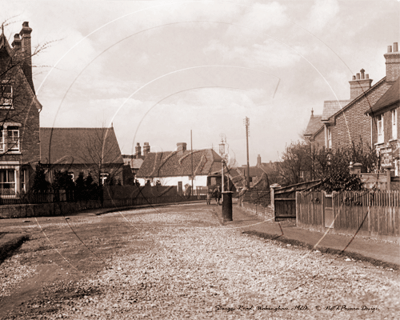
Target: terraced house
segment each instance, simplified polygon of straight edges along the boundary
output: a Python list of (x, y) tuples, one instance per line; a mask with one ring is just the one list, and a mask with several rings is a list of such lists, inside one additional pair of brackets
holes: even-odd
[(32, 180), (35, 165), (39, 160), (39, 114), (42, 108), (36, 97), (32, 76), (32, 68), (31, 29), (28, 22), (24, 22), (20, 33), (15, 34), (11, 47), (4, 33), (4, 28), (2, 27), (0, 38), (0, 157), (0, 197), (18, 197), (20, 193), (26, 192)]
[[(396, 85), (398, 88), (398, 79), (400, 75), (400, 53), (398, 50), (398, 44), (396, 41), (392, 46), (388, 46), (388, 51), (384, 55), (386, 67), (386, 76), (373, 85), (369, 76), (363, 68), (349, 81), (350, 87), (350, 100), (343, 100), (325, 101), (322, 115), (315, 115), (312, 113), (304, 135), (312, 144), (318, 148), (323, 147), (333, 149), (350, 145), (353, 141), (357, 143), (360, 141), (371, 146), (377, 146), (379, 150), (382, 144), (388, 141), (382, 140), (384, 136), (382, 131), (387, 130), (386, 137), (390, 135), (397, 136), (393, 130), (393, 124), (397, 124), (397, 111), (390, 111), (395, 110), (396, 94), (398, 100), (398, 89), (396, 92)], [(385, 114), (385, 110), (390, 112)]]

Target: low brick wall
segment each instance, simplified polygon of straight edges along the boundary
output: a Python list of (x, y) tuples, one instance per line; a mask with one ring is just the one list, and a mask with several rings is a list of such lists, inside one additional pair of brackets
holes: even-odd
[(0, 218), (16, 218), (27, 217), (50, 216), (55, 216), (66, 215), (88, 209), (93, 209), (102, 207), (100, 201), (79, 201), (77, 202), (64, 202), (54, 203), (32, 204), (8, 205), (4, 205), (0, 206)]
[(257, 215), (265, 219), (275, 218), (274, 217), (273, 209), (269, 206), (266, 207), (258, 204), (254, 204), (249, 202), (243, 202), (243, 201), (238, 203), (238, 204), (242, 209), (248, 213), (255, 215)]

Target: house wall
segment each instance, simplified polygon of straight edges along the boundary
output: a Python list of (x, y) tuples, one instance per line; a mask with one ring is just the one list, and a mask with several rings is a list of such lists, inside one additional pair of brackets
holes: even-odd
[[(153, 185), (155, 184), (157, 180), (160, 180), (162, 185), (165, 186), (177, 186), (178, 182), (182, 182), (183, 190), (185, 190), (185, 185), (187, 184), (191, 185), (191, 179), (187, 176), (179, 176), (175, 177), (155, 177), (151, 180)], [(196, 176), (194, 180), (193, 179), (193, 184), (194, 188), (207, 186), (207, 176)], [(147, 179), (140, 178), (137, 179), (142, 187), (145, 185)]]
[(334, 150), (341, 147), (347, 146), (352, 142), (359, 142), (361, 137), (364, 144), (371, 145), (371, 126), (370, 117), (365, 114), (390, 87), (390, 84), (384, 81), (376, 87), (366, 96), (362, 97), (350, 107), (348, 109), (336, 116), (335, 125), (331, 126), (332, 138), (332, 146)]

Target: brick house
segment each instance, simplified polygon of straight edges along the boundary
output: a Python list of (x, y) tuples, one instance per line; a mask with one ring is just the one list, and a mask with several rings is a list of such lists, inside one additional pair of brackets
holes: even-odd
[(207, 176), (213, 173), (221, 171), (222, 167), (222, 159), (213, 149), (187, 150), (187, 143), (177, 143), (177, 151), (155, 152), (148, 152), (145, 156), (144, 160), (136, 176), (141, 185), (144, 185), (148, 180), (154, 183), (160, 181), (162, 185), (169, 186), (178, 186), (178, 189), (183, 187), (192, 183), (191, 177), (194, 176), (193, 185), (195, 189), (207, 186)]
[(33, 83), (32, 74), (31, 29), (28, 22), (23, 22), (21, 32), (15, 35), (11, 47), (4, 34), (3, 27), (0, 37), (0, 157), (0, 196), (15, 198), (28, 190), (33, 181), (34, 168), (40, 157), (39, 150), (39, 114), (42, 108), (36, 97)]
[(54, 170), (67, 171), (75, 181), (81, 171), (85, 177), (90, 174), (96, 183), (104, 184), (105, 180), (112, 178), (114, 183), (123, 184), (124, 179), (123, 174), (123, 166), (124, 164), (119, 146), (113, 127), (109, 128), (42, 128), (40, 130), (40, 155), (41, 163), (47, 167), (47, 178), (51, 182), (53, 178)]
[(372, 134), (371, 128), (372, 124), (370, 117), (366, 114), (377, 102), (392, 86), (397, 79), (400, 73), (400, 58), (398, 60), (397, 43), (394, 43), (395, 52), (391, 52), (392, 50), (390, 45), (390, 51), (384, 55), (386, 62), (386, 76), (372, 86), (372, 81), (362, 68), (353, 78), (350, 82), (350, 100), (325, 101), (322, 115), (314, 117), (313, 112), (304, 135), (307, 140), (316, 145), (334, 149), (350, 145), (353, 142), (358, 142), (362, 140), (364, 144), (373, 145)]
[[(373, 106), (373, 107), (365, 113), (371, 117), (372, 138), (372, 142), (380, 156), (381, 160), (381, 167), (389, 170), (393, 172), (393, 175), (398, 176), (400, 175), (400, 133), (399, 129), (400, 87), (400, 77), (396, 81), (392, 86)], [(396, 50), (398, 58), (400, 61), (400, 53)]]

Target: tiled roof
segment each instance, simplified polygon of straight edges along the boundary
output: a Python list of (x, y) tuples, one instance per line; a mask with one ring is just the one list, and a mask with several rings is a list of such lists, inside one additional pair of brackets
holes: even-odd
[(370, 114), (374, 112), (378, 112), (383, 109), (400, 101), (400, 78), (397, 79), (397, 80), (387, 91), (375, 104), (371, 109), (366, 112), (366, 113)]
[[(264, 170), (256, 166), (250, 166), (249, 169), (250, 173), (250, 177), (261, 177), (261, 176), (264, 172)], [(241, 166), (243, 167), (239, 168), (242, 174), (243, 175), (247, 176), (247, 166)]]
[(311, 115), (309, 122), (305, 131), (304, 135), (312, 135), (318, 131), (323, 125), (321, 121), (322, 120), (322, 116), (320, 115)]
[(102, 162), (104, 164), (123, 164), (123, 160), (116, 136), (113, 128), (40, 128), (40, 134), (41, 162), (45, 164), (67, 163), (72, 164), (90, 164)]
[(192, 169), (195, 176), (196, 175), (208, 175), (212, 172), (215, 172), (221, 170), (221, 158), (213, 149), (204, 149), (200, 150), (187, 151), (159, 152), (151, 152), (147, 154), (137, 174), (138, 178), (164, 177), (183, 176), (188, 176), (192, 175)]
[(321, 121), (322, 120), (328, 120), (330, 116), (331, 116), (340, 110), (352, 100), (327, 100), (329, 101), (324, 101), (324, 105), (322, 117)]

